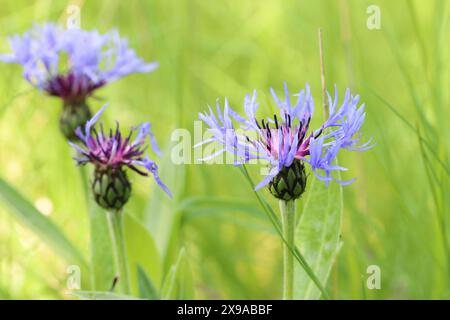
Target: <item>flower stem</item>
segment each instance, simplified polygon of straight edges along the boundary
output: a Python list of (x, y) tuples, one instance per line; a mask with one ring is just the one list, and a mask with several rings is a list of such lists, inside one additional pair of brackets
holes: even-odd
[[(269, 219), (273, 225), (275, 230), (280, 237), (282, 239), (283, 243), (287, 243), (286, 240), (282, 234), (281, 224), (275, 212), (272, 208), (259, 194), (255, 189), (255, 184), (249, 174), (247, 169), (245, 165), (238, 167), (249, 183), (259, 203)], [(290, 246), (289, 248), (297, 261), (310, 278), (321, 292), (324, 299), (329, 300), (330, 296), (329, 295), (312, 269), (300, 251), (296, 246)]]
[(118, 282), (121, 289), (121, 294), (130, 294), (130, 279), (128, 266), (128, 262), (125, 244), (123, 221), (123, 213), (119, 211), (112, 211), (108, 212), (110, 232), (112, 240), (115, 263), (119, 278)]
[(282, 229), (282, 234), (287, 243), (283, 243), (283, 300), (293, 300), (294, 269), (294, 257), (292, 252), (290, 248), (294, 247), (295, 216), (295, 201), (288, 201), (280, 200), (279, 203), (281, 215)]

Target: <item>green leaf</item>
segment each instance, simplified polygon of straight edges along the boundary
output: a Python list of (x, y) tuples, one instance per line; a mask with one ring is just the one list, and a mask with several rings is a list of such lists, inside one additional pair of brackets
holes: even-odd
[(160, 257), (154, 240), (149, 231), (137, 220), (132, 216), (124, 212), (125, 216), (124, 222), (126, 245), (128, 259), (130, 266), (130, 275), (132, 286), (132, 292), (139, 292), (139, 280), (138, 265), (145, 274), (149, 275), (153, 283), (157, 284), (161, 283), (162, 274)]
[(176, 263), (170, 267), (169, 271), (166, 276), (163, 286), (162, 285), (161, 295), (163, 299), (180, 299), (184, 300), (189, 299), (195, 299), (195, 293), (192, 276), (188, 263), (185, 250), (186, 249), (182, 248), (178, 256)]
[(137, 279), (140, 297), (152, 300), (156, 300), (159, 299), (159, 295), (152, 282), (140, 265), (137, 265)]
[(60, 229), (49, 219), (43, 215), (22, 195), (4, 180), (0, 177), (0, 200), (10, 209), (12, 214), (24, 225), (31, 230), (60, 256), (70, 263), (79, 265), (82, 269), (87, 270), (87, 264), (83, 257), (75, 247), (66, 237)]
[(90, 197), (89, 206), (90, 235), (91, 263), (93, 290), (103, 291), (110, 290), (116, 273), (114, 260), (112, 252), (112, 245), (110, 232), (108, 222), (108, 212), (104, 209), (97, 205), (92, 197)]
[(162, 291), (162, 299), (166, 300), (169, 299), (174, 299), (175, 295), (175, 285), (176, 269), (176, 265), (174, 265), (169, 268), (169, 270), (166, 275), (162, 288), (161, 293)]
[(83, 300), (140, 300), (140, 299), (132, 296), (124, 295), (120, 295), (107, 291), (76, 291), (69, 293), (69, 294), (77, 297)]
[(279, 236), (285, 244), (289, 247), (291, 251), (298, 263), (303, 269), (313, 282), (320, 291), (325, 299), (329, 299), (329, 296), (327, 292), (321, 282), (317, 277), (314, 272), (311, 268), (308, 262), (298, 248), (297, 245), (290, 247), (289, 244), (283, 236), (281, 229), (281, 223), (278, 217), (270, 206), (259, 194), (255, 189), (255, 185), (247, 170), (245, 164), (244, 166), (239, 167), (242, 173), (249, 183), (257, 199)]
[[(312, 177), (310, 185), (305, 194), (303, 210), (296, 229), (295, 243), (302, 253), (320, 282), (325, 285), (328, 279), (332, 266), (341, 247), (340, 235), (341, 233), (343, 204), (342, 193), (342, 186), (335, 182), (331, 182), (327, 188), (325, 183)], [(321, 293), (309, 276), (298, 266), (296, 266), (294, 284), (294, 299), (320, 299)]]
[(180, 266), (179, 265), (178, 286), (177, 299), (184, 300), (190, 300), (195, 299), (195, 290), (193, 278), (191, 269), (188, 260), (187, 256), (184, 256)]
[(91, 174), (87, 166), (80, 166), (79, 168), (80, 176), (87, 205), (88, 211), (90, 239), (90, 253), (91, 275), (91, 281), (93, 290), (104, 291), (111, 289), (116, 273), (114, 259), (112, 249), (113, 251), (108, 219), (108, 212), (96, 203), (90, 191), (89, 175)]
[(159, 168), (161, 178), (172, 191), (173, 197), (172, 199), (160, 188), (155, 186), (155, 190), (150, 198), (145, 211), (143, 221), (144, 225), (148, 228), (151, 233), (162, 258), (163, 264), (163, 270), (167, 270), (176, 258), (178, 250), (178, 241), (180, 222), (180, 216), (177, 212), (178, 203), (184, 192), (186, 170), (184, 165), (175, 165), (171, 159), (172, 146), (165, 151), (164, 157)]

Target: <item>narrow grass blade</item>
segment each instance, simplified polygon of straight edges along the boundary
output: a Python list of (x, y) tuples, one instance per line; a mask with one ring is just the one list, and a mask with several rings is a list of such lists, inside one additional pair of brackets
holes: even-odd
[(111, 292), (105, 291), (76, 291), (69, 293), (69, 294), (77, 297), (83, 300), (140, 300), (140, 299), (132, 296), (124, 295), (119, 295)]
[[(435, 211), (437, 223), (440, 229), (443, 246), (445, 252), (446, 264), (447, 270), (450, 271), (450, 247), (449, 245), (447, 228), (445, 216), (445, 211), (441, 210), (441, 206), (440, 201), (437, 190), (442, 189), (443, 187), (439, 180), (435, 171), (434, 166), (424, 149), (424, 145), (422, 140), (418, 139), (419, 145), (425, 168), (425, 170), (430, 187), (431, 194), (432, 194), (435, 206)], [(420, 134), (420, 128), (417, 126), (418, 138)], [(436, 185), (432, 182), (435, 181)], [(450, 273), (446, 274), (450, 275)]]
[(161, 189), (156, 187), (147, 204), (142, 220), (145, 226), (150, 232), (160, 253), (163, 264), (163, 270), (166, 271), (176, 258), (178, 251), (178, 247), (174, 248), (173, 244), (177, 240), (173, 238), (178, 236), (179, 216), (176, 211), (179, 202), (184, 192), (184, 185), (186, 170), (185, 166), (181, 165), (175, 165), (170, 159), (170, 146), (166, 151), (159, 168), (161, 177), (172, 192), (174, 198), (169, 198)]
[(64, 258), (67, 262), (78, 265), (86, 270), (88, 266), (80, 253), (70, 241), (66, 237), (63, 233), (53, 222), (43, 215), (22, 195), (4, 180), (0, 177), (0, 199), (10, 210), (13, 215), (24, 225), (31, 230), (60, 256)]
[(189, 268), (187, 262), (186, 252), (184, 248), (182, 248), (179, 253), (177, 260), (175, 264), (171, 266), (162, 287), (161, 293), (162, 299), (193, 299), (195, 295), (193, 284)]
[(369, 89), (375, 97), (376, 97), (391, 111), (401, 120), (412, 130), (417, 134), (418, 134), (419, 139), (422, 141), (429, 151), (431, 155), (435, 158), (445, 171), (446, 171), (447, 175), (450, 175), (450, 170), (447, 165), (448, 164), (444, 163), (442, 159), (437, 155), (431, 143), (418, 133), (414, 125), (411, 123), (392, 106), (389, 102), (384, 99), (373, 90), (369, 88)]
[(155, 300), (159, 299), (159, 295), (156, 289), (151, 280), (143, 269), (140, 265), (137, 265), (137, 279), (139, 291), (139, 296), (142, 298), (146, 299)]
[(248, 172), (244, 164), (239, 167), (241, 171), (249, 183), (257, 198), (260, 204), (263, 208), (266, 214), (273, 225), (278, 234), (282, 240), (289, 248), (294, 255), (296, 259), (314, 283), (319, 289), (322, 294), (323, 298), (328, 299), (330, 298), (329, 295), (313, 271), (300, 251), (296, 246), (292, 247), (289, 244), (283, 236), (281, 229), (281, 224), (279, 218), (270, 206), (259, 194), (255, 189), (255, 185)]

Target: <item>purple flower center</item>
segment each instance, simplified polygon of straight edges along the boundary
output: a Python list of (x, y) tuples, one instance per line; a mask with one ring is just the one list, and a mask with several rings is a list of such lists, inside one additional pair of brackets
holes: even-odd
[(54, 96), (59, 97), (66, 102), (73, 102), (84, 101), (95, 90), (101, 87), (106, 84), (106, 80), (101, 80), (96, 82), (92, 80), (87, 76), (83, 74), (79, 74), (72, 72), (68, 72), (70, 73), (58, 75), (49, 79), (45, 84), (43, 88), (48, 94)]
[(275, 113), (274, 118), (274, 122), (272, 128), (270, 123), (261, 120), (261, 124), (256, 120), (256, 124), (263, 134), (259, 138), (260, 142), (264, 145), (268, 153), (270, 153), (273, 157), (278, 159), (280, 155), (283, 159), (286, 155), (285, 150), (288, 150), (287, 147), (293, 145), (295, 139), (298, 141), (295, 155), (295, 159), (300, 159), (305, 156), (309, 155), (309, 145), (312, 135), (307, 137), (306, 135), (309, 128), (310, 121), (310, 117), (305, 121), (300, 121), (298, 125), (294, 125), (291, 120), (291, 115), (285, 114), (284, 121), (280, 124), (278, 123), (278, 119)]
[(131, 129), (127, 137), (124, 139), (119, 129), (119, 125), (118, 122), (114, 133), (110, 130), (109, 134), (105, 135), (102, 124), (99, 132), (94, 128), (92, 130), (92, 135), (87, 139), (86, 144), (89, 151), (86, 155), (90, 162), (98, 166), (105, 167), (117, 167), (125, 165), (136, 172), (146, 177), (148, 174), (138, 169), (133, 165), (133, 161), (138, 160), (143, 160), (144, 151), (148, 148), (143, 143), (143, 141), (137, 141), (131, 142), (130, 140), (136, 129)]

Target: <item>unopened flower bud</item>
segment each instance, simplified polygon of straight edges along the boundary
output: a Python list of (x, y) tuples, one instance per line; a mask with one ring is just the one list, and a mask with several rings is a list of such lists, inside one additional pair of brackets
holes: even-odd
[(76, 128), (83, 126), (92, 116), (89, 108), (85, 101), (79, 102), (65, 102), (63, 108), (60, 118), (60, 128), (65, 137), (69, 140), (73, 141), (77, 139), (75, 132)]
[(295, 159), (290, 167), (285, 167), (269, 182), (268, 187), (270, 192), (278, 199), (288, 201), (298, 199), (302, 195), (305, 190), (307, 181), (307, 177), (304, 166), (301, 160)]
[(115, 168), (99, 166), (95, 168), (94, 177), (92, 184), (92, 188), (95, 200), (103, 208), (111, 210), (111, 209), (118, 210), (122, 208), (125, 205), (129, 198), (131, 193), (131, 185), (124, 170), (119, 167)]

